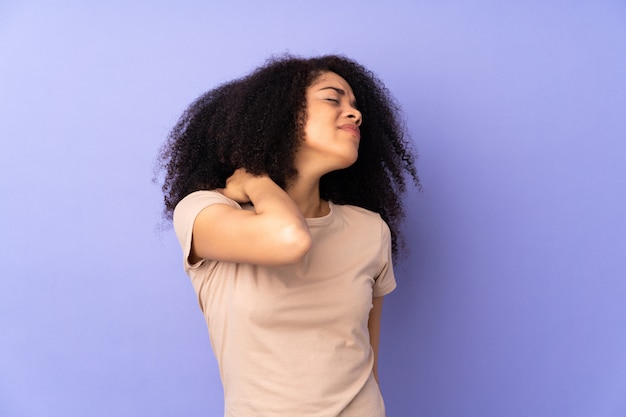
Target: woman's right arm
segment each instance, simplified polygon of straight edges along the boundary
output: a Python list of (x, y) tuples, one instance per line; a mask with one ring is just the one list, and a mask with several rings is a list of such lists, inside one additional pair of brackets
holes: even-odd
[(191, 252), (189, 258), (190, 263), (194, 263), (203, 258), (222, 261), (267, 265), (278, 265), (295, 263), (307, 253), (311, 245), (311, 236), (305, 220), (299, 209), (290, 197), (267, 176), (255, 176), (240, 168), (226, 181), (226, 188), (219, 190), (226, 196), (240, 203), (253, 202), (254, 211), (243, 210), (224, 204), (214, 204), (207, 207), (198, 214), (193, 225)]

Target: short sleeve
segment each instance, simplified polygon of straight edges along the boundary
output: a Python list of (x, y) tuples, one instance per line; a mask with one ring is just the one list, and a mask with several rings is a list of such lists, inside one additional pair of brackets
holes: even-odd
[(184, 267), (186, 272), (201, 265), (204, 261), (200, 261), (194, 265), (189, 264), (188, 259), (191, 249), (193, 226), (197, 215), (205, 208), (213, 204), (226, 204), (237, 208), (241, 208), (239, 204), (220, 193), (216, 191), (196, 191), (183, 198), (175, 207), (173, 215), (173, 221), (174, 229), (182, 250)]
[(381, 247), (382, 269), (376, 278), (375, 276), (375, 282), (373, 286), (373, 297), (380, 297), (391, 293), (396, 287), (396, 282), (393, 267), (391, 244), (391, 234), (388, 226), (381, 218)]

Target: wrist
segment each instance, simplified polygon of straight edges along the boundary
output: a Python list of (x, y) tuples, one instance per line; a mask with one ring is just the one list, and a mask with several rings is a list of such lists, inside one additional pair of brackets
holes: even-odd
[(259, 196), (263, 193), (268, 191), (281, 190), (272, 179), (268, 176), (264, 174), (259, 176), (249, 174), (249, 176), (246, 180), (243, 185), (243, 189), (247, 196), (252, 200), (253, 200)]

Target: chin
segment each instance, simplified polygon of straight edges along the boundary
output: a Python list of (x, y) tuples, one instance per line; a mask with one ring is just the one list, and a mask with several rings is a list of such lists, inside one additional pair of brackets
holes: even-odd
[(348, 159), (346, 159), (340, 168), (337, 169), (344, 169), (348, 168), (354, 164), (357, 160), (358, 159), (358, 155), (356, 155), (352, 158)]

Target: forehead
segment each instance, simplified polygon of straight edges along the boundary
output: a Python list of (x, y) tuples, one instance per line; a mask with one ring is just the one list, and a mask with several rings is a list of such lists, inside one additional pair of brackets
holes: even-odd
[(323, 88), (324, 86), (328, 86), (337, 87), (344, 90), (349, 94), (353, 96), (353, 92), (351, 87), (345, 79), (339, 75), (333, 72), (325, 71), (320, 74), (312, 83), (309, 88), (313, 89), (318, 88)]

